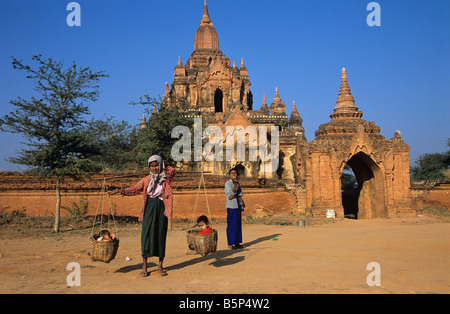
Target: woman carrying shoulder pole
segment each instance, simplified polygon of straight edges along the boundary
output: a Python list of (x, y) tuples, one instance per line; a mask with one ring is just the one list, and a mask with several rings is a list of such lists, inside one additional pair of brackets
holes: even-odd
[(163, 261), (165, 256), (168, 222), (172, 220), (173, 206), (172, 180), (177, 170), (171, 167), (166, 168), (162, 159), (160, 156), (155, 155), (149, 158), (148, 163), (150, 171), (150, 175), (142, 179), (134, 186), (120, 190), (110, 192), (111, 195), (120, 193), (124, 196), (131, 196), (143, 194), (143, 202), (139, 220), (142, 224), (141, 241), (141, 251), (143, 259), (143, 268), (141, 275), (145, 277), (149, 275), (147, 269), (147, 258), (155, 256), (159, 257), (158, 269), (156, 274), (166, 277), (167, 273), (163, 268)]

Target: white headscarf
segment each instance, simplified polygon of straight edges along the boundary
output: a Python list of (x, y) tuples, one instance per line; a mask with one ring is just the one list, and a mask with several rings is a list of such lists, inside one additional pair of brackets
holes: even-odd
[(164, 171), (165, 165), (161, 157), (157, 155), (154, 155), (149, 158), (148, 163), (149, 167), (151, 163), (156, 161), (157, 162), (159, 166), (159, 170), (158, 174), (154, 174), (154, 173), (150, 171), (151, 179), (147, 191), (148, 195), (155, 187), (156, 183), (160, 183), (161, 184), (166, 181), (166, 175)]

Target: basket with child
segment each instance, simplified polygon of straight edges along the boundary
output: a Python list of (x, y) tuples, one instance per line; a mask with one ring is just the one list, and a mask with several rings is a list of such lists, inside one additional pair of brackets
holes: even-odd
[(107, 263), (111, 262), (115, 257), (117, 253), (119, 246), (119, 240), (114, 233), (111, 235), (108, 230), (101, 230), (100, 234), (90, 237), (89, 250), (89, 254), (93, 262), (98, 261), (102, 262)]
[(107, 193), (106, 179), (103, 179), (103, 183), (102, 187), (98, 206), (101, 202), (101, 208), (100, 229), (99, 233), (93, 233), (97, 218), (98, 211), (98, 207), (93, 221), (93, 225), (91, 231), (91, 235), (89, 239), (89, 253), (91, 260), (95, 262), (99, 262), (110, 263), (116, 256), (119, 246), (119, 240), (117, 236), (117, 227), (115, 221), (114, 215), (111, 215), (112, 206), (110, 198), (110, 195), (108, 195), (109, 206), (108, 215), (108, 221), (107, 225), (109, 230), (110, 222), (109, 217), (112, 216), (114, 224), (114, 229), (116, 233), (111, 233), (107, 230), (103, 228), (103, 217), (104, 197)]
[(207, 216), (200, 216), (197, 221), (197, 226), (188, 231), (186, 236), (189, 249), (199, 254), (203, 257), (209, 254), (217, 251), (218, 234), (216, 230), (209, 227), (209, 222)]
[[(217, 230), (211, 228), (208, 218), (205, 216), (200, 216), (197, 220), (197, 224), (189, 230), (187, 232), (187, 242), (189, 250), (194, 251), (199, 254), (203, 257), (209, 254), (217, 251), (218, 234)], [(198, 198), (201, 188), (202, 183), (209, 217), (211, 217), (210, 209), (207, 194), (203, 171), (202, 171), (198, 189), (195, 203), (193, 211), (193, 217), (195, 217), (197, 210)]]

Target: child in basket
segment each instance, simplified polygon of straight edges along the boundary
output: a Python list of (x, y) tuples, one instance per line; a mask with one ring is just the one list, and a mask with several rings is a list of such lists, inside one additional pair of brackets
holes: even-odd
[(115, 240), (116, 237), (114, 233), (113, 232), (112, 236), (108, 230), (101, 230), (100, 235), (100, 236), (97, 240), (97, 241), (102, 242), (109, 242)]
[(197, 220), (197, 225), (200, 229), (199, 235), (205, 235), (213, 233), (213, 231), (211, 227), (209, 225), (209, 221), (207, 217), (203, 215), (204, 216), (200, 216)]

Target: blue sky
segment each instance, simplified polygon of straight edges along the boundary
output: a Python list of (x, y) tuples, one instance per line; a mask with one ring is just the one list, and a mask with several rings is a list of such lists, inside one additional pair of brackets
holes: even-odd
[[(305, 1), (227, 0), (208, 0), (210, 16), (219, 35), (220, 50), (238, 65), (243, 57), (251, 79), (255, 110), (259, 109), (264, 93), (270, 105), (278, 86), (282, 100), (287, 104), (286, 111), (290, 114), (294, 100), (303, 119), (308, 141), (312, 140), (319, 125), (330, 121), (329, 115), (335, 107), (340, 84), (342, 66), (346, 67), (349, 83), (357, 105), (364, 114), (363, 119), (376, 122), (385, 138), (393, 138), (395, 130), (400, 130), (406, 143), (410, 145), (412, 162), (421, 154), (447, 151), (446, 141), (450, 136), (450, 0), (377, 0), (381, 8), (381, 27), (369, 27), (366, 22), (368, 0), (311, 0)], [(203, 9), (203, 0), (127, 1), (109, 0), (79, 0), (81, 11), (81, 27), (69, 27), (66, 22), (68, 0), (17, 0), (0, 2), (0, 117), (14, 110), (9, 101), (18, 97), (29, 98), (34, 94), (32, 82), (25, 78), (25, 73), (11, 68), (11, 55), (31, 64), (31, 56), (38, 54), (82, 66), (89, 66), (96, 71), (105, 70), (111, 76), (101, 81), (100, 99), (90, 107), (93, 116), (99, 118), (112, 116), (136, 125), (140, 122), (144, 107), (128, 105), (144, 94), (155, 96), (164, 94), (164, 83), (173, 81), (174, 68), (180, 55), (183, 64), (193, 51), (195, 33), (199, 25)], [(21, 147), (20, 136), (0, 132), (0, 169), (17, 170), (22, 168), (4, 161), (7, 157), (14, 156)]]

